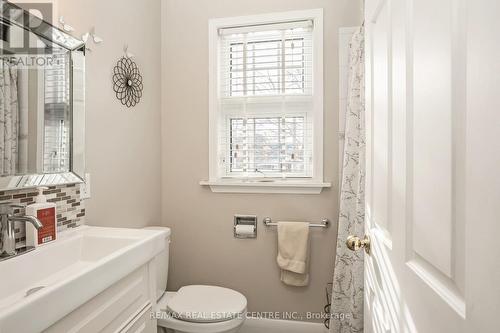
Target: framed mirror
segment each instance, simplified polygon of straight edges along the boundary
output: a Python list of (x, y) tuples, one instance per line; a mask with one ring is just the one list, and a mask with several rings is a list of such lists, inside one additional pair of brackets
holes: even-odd
[(0, 190), (7, 190), (40, 186), (50, 186), (83, 182), (85, 170), (85, 46), (83, 42), (53, 26), (49, 23), (6, 1), (0, 0)]

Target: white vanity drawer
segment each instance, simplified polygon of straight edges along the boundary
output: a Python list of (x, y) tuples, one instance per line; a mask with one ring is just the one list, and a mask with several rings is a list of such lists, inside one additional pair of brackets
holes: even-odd
[(86, 303), (57, 322), (43, 332), (50, 333), (74, 333), (78, 332), (85, 333), (103, 333), (120, 331), (135, 319), (139, 314), (144, 312), (144, 309), (151, 307), (151, 297), (150, 292), (148, 266), (146, 264), (107, 289)]

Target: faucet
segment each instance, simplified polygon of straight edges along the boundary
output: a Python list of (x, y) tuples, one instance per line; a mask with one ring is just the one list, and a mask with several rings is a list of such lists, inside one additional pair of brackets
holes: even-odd
[(2, 246), (0, 250), (0, 260), (7, 259), (32, 250), (34, 249), (27, 247), (16, 251), (15, 230), (15, 222), (30, 223), (38, 230), (43, 227), (42, 223), (37, 217), (28, 215), (22, 216), (14, 216), (14, 210), (20, 208), (24, 208), (24, 206), (16, 205), (9, 203), (2, 203), (0, 206), (0, 220), (1, 232)]

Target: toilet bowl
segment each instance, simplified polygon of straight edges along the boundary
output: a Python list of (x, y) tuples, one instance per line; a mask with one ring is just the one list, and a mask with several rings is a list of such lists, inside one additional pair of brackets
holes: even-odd
[(165, 292), (167, 286), (170, 234), (169, 228), (155, 227), (149, 227), (145, 229), (167, 230), (165, 250), (153, 259), (156, 267), (157, 277), (157, 320), (158, 332), (175, 333), (237, 333), (245, 321), (247, 302), (246, 297), (239, 292), (226, 288), (216, 286), (200, 285), (184, 286), (176, 292)]
[[(167, 333), (236, 333), (243, 324), (246, 314), (246, 298), (241, 294), (229, 289), (211, 286), (187, 286), (182, 288), (177, 292), (168, 292), (163, 295), (158, 302), (158, 309), (161, 314), (158, 318), (158, 326), (165, 328)], [(200, 296), (193, 298), (197, 294)]]

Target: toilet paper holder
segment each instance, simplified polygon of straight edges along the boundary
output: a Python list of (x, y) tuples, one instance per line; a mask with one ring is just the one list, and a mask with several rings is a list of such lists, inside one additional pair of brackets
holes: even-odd
[(233, 225), (234, 233), (234, 237), (240, 239), (257, 238), (257, 220), (258, 222), (257, 216), (253, 215), (234, 215), (234, 227)]

